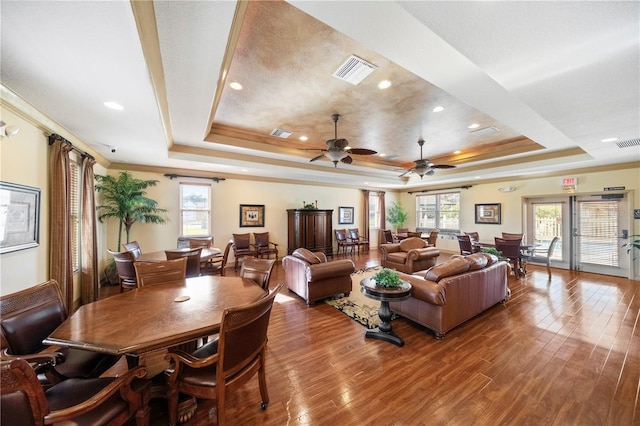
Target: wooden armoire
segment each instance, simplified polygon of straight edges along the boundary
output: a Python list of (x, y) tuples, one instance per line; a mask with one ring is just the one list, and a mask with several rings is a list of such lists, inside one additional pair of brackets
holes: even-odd
[(333, 256), (332, 210), (318, 209), (288, 209), (288, 254), (290, 254), (296, 249), (302, 247), (306, 248), (312, 251), (322, 251), (328, 256)]

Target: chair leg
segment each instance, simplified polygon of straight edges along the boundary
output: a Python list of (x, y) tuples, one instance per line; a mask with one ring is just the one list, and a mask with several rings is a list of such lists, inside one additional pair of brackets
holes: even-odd
[(265, 368), (264, 355), (264, 351), (261, 357), (259, 370), (258, 371), (259, 387), (262, 400), (261, 405), (261, 409), (266, 409), (269, 402), (269, 398), (267, 389), (266, 378)]
[(177, 422), (177, 418), (178, 400), (179, 393), (177, 389), (175, 390), (169, 390), (167, 394), (167, 398), (169, 419), (169, 425), (175, 426)]

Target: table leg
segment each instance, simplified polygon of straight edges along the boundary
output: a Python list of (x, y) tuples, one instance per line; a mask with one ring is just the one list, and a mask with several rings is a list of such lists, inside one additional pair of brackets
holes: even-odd
[(382, 301), (378, 313), (380, 319), (380, 323), (378, 327), (374, 329), (365, 331), (365, 338), (372, 338), (389, 342), (401, 347), (404, 345), (403, 339), (393, 332), (391, 322), (392, 313), (388, 301)]

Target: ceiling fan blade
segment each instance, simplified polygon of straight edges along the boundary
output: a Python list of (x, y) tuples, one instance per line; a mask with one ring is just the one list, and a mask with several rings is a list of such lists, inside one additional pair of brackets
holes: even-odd
[(377, 151), (372, 150), (368, 149), (358, 148), (353, 148), (346, 150), (346, 151), (351, 154), (362, 155), (372, 155), (377, 154)]
[(402, 177), (413, 172), (413, 171), (414, 170), (410, 169), (405, 171), (400, 175), (397, 177)]
[(352, 157), (348, 156), (345, 157), (340, 160), (340, 161), (346, 164), (351, 164), (353, 160)]
[(324, 157), (325, 155), (324, 153), (311, 159), (310, 162), (313, 162), (318, 160)]
[(430, 168), (435, 169), (449, 169), (454, 168), (457, 166), (451, 165), (439, 165), (433, 164), (435, 165), (431, 165)]

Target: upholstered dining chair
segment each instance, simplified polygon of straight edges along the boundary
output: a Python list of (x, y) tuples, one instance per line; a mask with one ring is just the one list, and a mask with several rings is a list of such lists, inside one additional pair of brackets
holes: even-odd
[(41, 342), (47, 337), (67, 319), (67, 312), (63, 303), (61, 290), (56, 280), (52, 279), (17, 292), (0, 296), (0, 340), (2, 347), (1, 359), (6, 360), (20, 358), (36, 363), (42, 363), (44, 367), (42, 372), (47, 378), (41, 381), (46, 385), (54, 384), (72, 378), (93, 378), (98, 377), (114, 365), (121, 358), (119, 356), (72, 348), (46, 346)]
[(353, 254), (353, 248), (356, 247), (356, 243), (350, 240), (347, 235), (347, 231), (344, 229), (335, 229), (334, 232), (336, 240), (338, 246), (336, 256), (340, 255), (341, 248), (343, 254), (346, 255), (348, 249), (351, 254)]
[(266, 255), (267, 259), (269, 259), (271, 254), (275, 255), (276, 262), (278, 257), (278, 244), (270, 241), (269, 236), (269, 232), (264, 232), (262, 233), (254, 233), (254, 243), (256, 251), (256, 256), (261, 258)]
[(243, 234), (232, 234), (233, 244), (232, 248), (234, 253), (235, 263), (234, 268), (237, 272), (240, 259), (247, 257), (256, 257), (257, 254), (255, 248), (250, 241), (250, 233), (245, 233)]
[(351, 228), (347, 231), (349, 231), (349, 237), (348, 237), (351, 241), (355, 243), (358, 250), (358, 254), (360, 251), (360, 247), (363, 247), (368, 253), (369, 249), (369, 240), (361, 236), (360, 236), (358, 228)]
[(184, 257), (176, 259), (157, 262), (135, 262), (134, 266), (135, 268), (138, 281), (140, 287), (147, 285), (149, 285), (178, 280), (186, 278), (186, 274), (187, 258)]
[(84, 379), (69, 379), (52, 386), (45, 391), (39, 382), (36, 373), (26, 360), (19, 358), (0, 363), (0, 403), (2, 414), (2, 425), (49, 425), (53, 424), (94, 425), (100, 424), (119, 425), (128, 424), (129, 419), (135, 416), (136, 426), (144, 426), (149, 424), (150, 411), (148, 406), (150, 398), (150, 381), (140, 379), (146, 375), (146, 368), (142, 366), (135, 367), (116, 377)]
[(168, 377), (168, 391), (169, 423), (175, 425), (177, 420), (178, 394), (186, 394), (199, 398), (216, 400), (217, 425), (225, 426), (225, 405), (227, 394), (243, 385), (257, 373), (262, 401), (261, 406), (265, 410), (269, 402), (266, 379), (265, 364), (265, 349), (267, 342), (267, 331), (274, 299), (284, 284), (280, 284), (266, 296), (251, 304), (239, 307), (228, 308), (224, 311), (218, 337), (199, 348), (191, 354), (170, 348), (167, 358), (173, 363), (165, 372)]
[(113, 258), (115, 263), (119, 278), (120, 293), (127, 289), (137, 288), (138, 284), (134, 267), (133, 265), (136, 258), (132, 251), (117, 252), (107, 249)]
[(471, 239), (477, 242), (479, 242), (479, 233), (477, 232), (465, 232), (464, 234), (468, 235)]
[(408, 228), (397, 228), (396, 231), (396, 238), (397, 240), (401, 240), (407, 238), (408, 238), (408, 234), (409, 230)]
[(510, 233), (502, 232), (502, 237), (503, 239), (514, 240), (518, 239), (522, 241), (524, 238), (524, 233)]
[(240, 276), (244, 278), (248, 278), (253, 280), (265, 290), (269, 291), (269, 284), (270, 276), (276, 260), (274, 259), (248, 258), (243, 260), (240, 272)]
[(397, 239), (395, 239), (391, 230), (387, 229), (382, 229), (382, 234), (381, 243), (387, 244), (391, 244), (397, 242)]
[(123, 247), (124, 251), (129, 251), (133, 253), (135, 259), (137, 259), (141, 254), (141, 249), (138, 242), (137, 241), (133, 241), (131, 242), (122, 244), (122, 249)]
[(201, 258), (202, 247), (198, 247), (187, 250), (165, 250), (165, 254), (168, 261), (169, 260), (178, 259), (183, 257), (187, 259), (186, 272), (186, 277), (195, 277), (200, 275), (201, 263), (200, 256)]
[(513, 270), (516, 278), (519, 278), (522, 271), (520, 262), (521, 256), (521, 239), (506, 239), (498, 237), (494, 237), (495, 241), (495, 247), (502, 255), (504, 257), (509, 259), (509, 263), (513, 266)]
[(414, 237), (421, 238), (422, 236), (422, 232), (419, 232), (407, 231), (407, 238), (412, 237), (412, 238)]
[(460, 254), (465, 255), (469, 255), (473, 253), (474, 252), (471, 240), (469, 236), (467, 235), (458, 235), (456, 236), (458, 241), (460, 250)]
[(229, 240), (226, 246), (222, 257), (218, 257), (211, 259), (211, 261), (206, 264), (205, 269), (201, 268), (201, 274), (206, 275), (213, 275), (220, 274), (221, 276), (225, 276), (225, 270), (229, 254), (233, 245), (233, 240)]
[(436, 247), (439, 231), (438, 229), (435, 229), (430, 231), (428, 236), (427, 238), (427, 242), (429, 246)]

